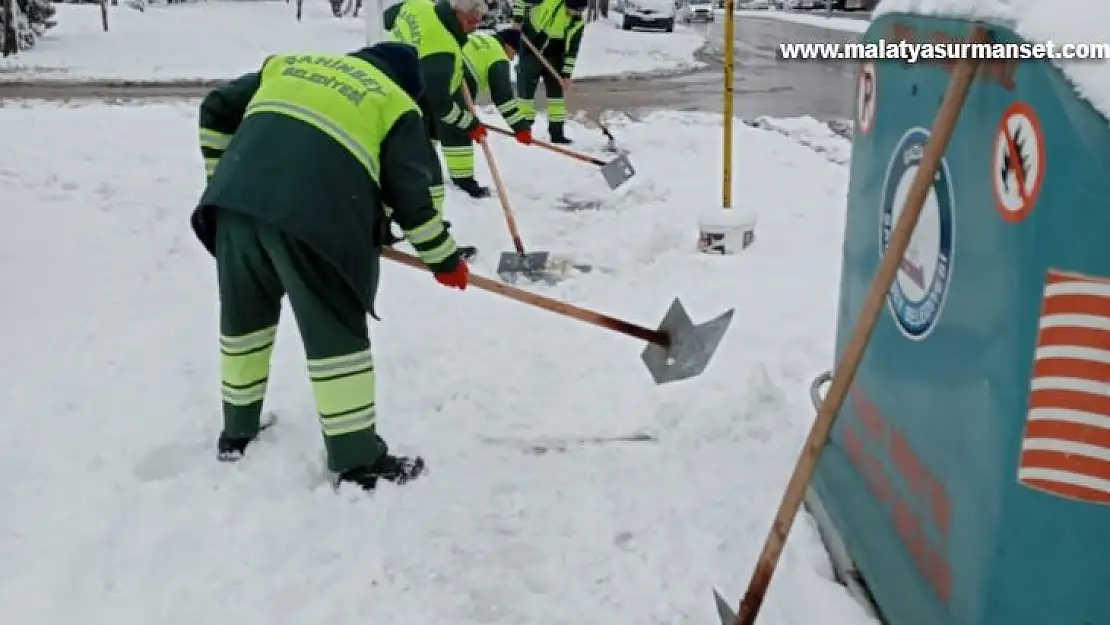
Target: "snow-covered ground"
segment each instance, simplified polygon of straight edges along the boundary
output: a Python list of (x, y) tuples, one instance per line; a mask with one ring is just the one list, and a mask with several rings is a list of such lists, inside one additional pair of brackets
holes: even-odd
[[(500, 624), (662, 623), (708, 625), (718, 622), (708, 588), (715, 585), (733, 600), (741, 594), (812, 415), (806, 392), (808, 379), (831, 362), (847, 169), (777, 133), (739, 127), (736, 202), (761, 212), (757, 245), (738, 257), (708, 257), (695, 253), (695, 212), (717, 204), (719, 119), (671, 112), (612, 126), (645, 180), (622, 196), (610, 195), (588, 166), (498, 138), (495, 146), (527, 244), (605, 267), (542, 291), (652, 326), (677, 294), (698, 321), (736, 306), (734, 325), (706, 374), (688, 382), (656, 388), (639, 362), (639, 342), (476, 291), (446, 290), (421, 271), (385, 265), (375, 338), (381, 430), (398, 450), (425, 454), (431, 473), (410, 486), (382, 488), (373, 498), (352, 489), (334, 493), (323, 475), (321, 445), (297, 333), (287, 314), (279, 338), (268, 406), (285, 416), (243, 462), (229, 467), (212, 458), (219, 421), (214, 267), (186, 224), (202, 183), (193, 104), (64, 106), (27, 103), (0, 109), (5, 138), (22, 149), (0, 151), (0, 196), (17, 217), (0, 230), (0, 325), (4, 332), (0, 395), (0, 610), (6, 622), (30, 625), (67, 623), (273, 625), (458, 622)], [(862, 625), (871, 623), (832, 576), (809, 517), (799, 520), (771, 589), (761, 625)], [(451, 193), (448, 208), (461, 240), (482, 247), (475, 271), (488, 274), (509, 243), (495, 199), (476, 201)], [(576, 446), (538, 456), (524, 450), (545, 440), (650, 433), (658, 442)], [(603, 140), (595, 130), (572, 126), (582, 149), (598, 149)], [(576, 203), (598, 203), (598, 210), (567, 212), (565, 194), (573, 189)]]
[[(302, 22), (295, 20), (295, 2), (256, 0), (237, 2), (215, 0), (168, 5), (156, 3), (141, 13), (125, 6), (109, 7), (109, 32), (102, 31), (99, 5), (56, 5), (58, 24), (28, 52), (0, 61), (0, 81), (108, 79), (142, 81), (167, 81), (189, 79), (223, 79), (256, 69), (268, 55), (281, 51), (298, 50), (345, 52), (365, 44), (365, 22), (360, 18), (334, 19), (325, 0), (306, 0)], [(651, 33), (625, 32), (602, 23), (588, 26), (574, 76), (581, 78), (684, 69), (696, 66), (694, 54), (704, 44), (704, 36), (686, 28), (663, 36)]]
[[(857, 33), (864, 33), (870, 25), (870, 20), (825, 15), (819, 10), (808, 12), (800, 12), (769, 9), (765, 10), (737, 11), (736, 15), (738, 19), (760, 18), (771, 19), (812, 26), (833, 30)], [(716, 9), (715, 12), (721, 16), (726, 12), (722, 9)]]

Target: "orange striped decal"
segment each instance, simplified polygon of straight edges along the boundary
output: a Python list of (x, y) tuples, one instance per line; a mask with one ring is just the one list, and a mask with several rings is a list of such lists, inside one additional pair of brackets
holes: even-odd
[(1029, 396), (1029, 407), (1019, 463), (1018, 481), (1027, 487), (1064, 498), (1092, 503), (1110, 505), (1110, 280), (1049, 269), (1044, 291)]

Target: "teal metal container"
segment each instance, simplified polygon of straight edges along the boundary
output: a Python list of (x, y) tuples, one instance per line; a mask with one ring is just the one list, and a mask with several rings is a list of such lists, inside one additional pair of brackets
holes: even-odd
[[(890, 625), (1110, 625), (1110, 332), (1110, 125), (1047, 60), (987, 61), (974, 84), (865, 359), (818, 468), (813, 489)], [(844, 248), (837, 347), (840, 354), (850, 336), (950, 78), (952, 62), (879, 59), (861, 63)], [(967, 41), (974, 26), (971, 22), (889, 13), (876, 20), (860, 40), (866, 43)], [(1028, 43), (1009, 29), (988, 25), (996, 43)]]

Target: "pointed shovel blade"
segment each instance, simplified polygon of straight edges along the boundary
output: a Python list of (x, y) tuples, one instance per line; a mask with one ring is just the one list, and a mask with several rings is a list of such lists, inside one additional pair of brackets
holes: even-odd
[(671, 346), (665, 347), (651, 343), (642, 351), (641, 358), (657, 385), (692, 378), (704, 372), (729, 326), (735, 311), (731, 309), (714, 319), (698, 325), (694, 324), (680, 301), (676, 297), (658, 328), (670, 337)]
[(719, 618), (720, 618), (722, 625), (734, 625), (737, 616), (729, 604), (719, 592), (714, 588), (712, 590)]

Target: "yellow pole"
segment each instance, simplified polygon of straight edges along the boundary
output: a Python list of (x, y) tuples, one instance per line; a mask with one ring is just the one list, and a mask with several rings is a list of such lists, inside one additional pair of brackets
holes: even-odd
[(725, 0), (724, 58), (724, 105), (723, 138), (722, 205), (724, 209), (732, 209), (733, 124), (734, 102), (734, 68), (735, 0)]

